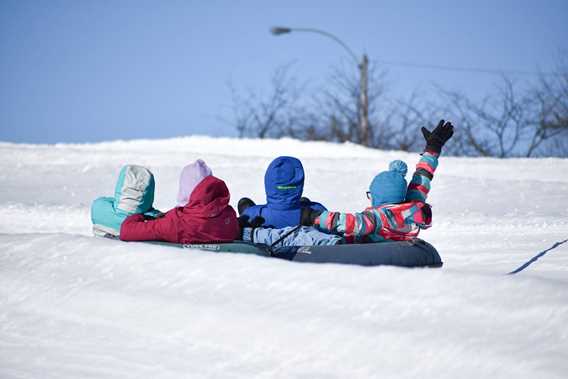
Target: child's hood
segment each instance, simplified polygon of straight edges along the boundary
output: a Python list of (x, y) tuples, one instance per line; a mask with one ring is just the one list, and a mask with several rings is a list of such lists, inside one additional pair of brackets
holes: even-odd
[(183, 208), (183, 213), (193, 215), (191, 216), (206, 218), (213, 218), (219, 215), (229, 206), (230, 194), (228, 189), (224, 181), (211, 175), (209, 175), (202, 180), (195, 188), (192, 192), (188, 203)]
[(265, 176), (265, 188), (267, 199), (267, 203), (271, 206), (278, 209), (290, 209), (299, 207), (300, 199), (302, 195), (304, 182), (304, 171), (301, 162), (297, 158), (286, 156), (281, 156), (272, 161), (267, 170)]
[(119, 210), (129, 214), (136, 213), (145, 213), (152, 209), (154, 199), (155, 183), (153, 174), (145, 167), (134, 165), (126, 165), (121, 169), (115, 189), (114, 198), (114, 206), (115, 210)]

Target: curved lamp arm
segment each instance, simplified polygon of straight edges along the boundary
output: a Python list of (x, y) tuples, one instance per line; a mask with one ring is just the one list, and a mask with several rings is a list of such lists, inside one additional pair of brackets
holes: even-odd
[(301, 28), (279, 27), (272, 27), (270, 30), (271, 33), (276, 36), (290, 33), (294, 31), (299, 32), (303, 32), (316, 33), (324, 36), (329, 38), (333, 40), (344, 48), (348, 53), (356, 64), (359, 65), (359, 62), (355, 53), (341, 40), (336, 36), (328, 32), (319, 29), (311, 28)]

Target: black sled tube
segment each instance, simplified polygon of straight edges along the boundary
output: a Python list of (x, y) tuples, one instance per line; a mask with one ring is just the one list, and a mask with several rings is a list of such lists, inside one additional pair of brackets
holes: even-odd
[(326, 246), (284, 247), (273, 249), (271, 256), (297, 262), (352, 264), (364, 266), (371, 266), (386, 265), (404, 267), (426, 267), (435, 268), (442, 267), (443, 263), (436, 249), (430, 244), (420, 239), (416, 239), (409, 241), (393, 241), (365, 244), (353, 244)]
[(424, 267), (435, 268), (442, 267), (443, 263), (436, 249), (430, 244), (420, 239), (416, 239), (409, 241), (392, 241), (364, 244), (352, 244), (325, 246), (302, 246), (271, 248), (265, 245), (238, 241), (226, 243), (182, 244), (174, 244), (162, 242), (155, 242), (153, 244), (203, 250), (218, 253), (228, 253), (249, 254), (282, 259), (295, 262), (347, 264), (365, 266), (376, 266), (385, 265), (411, 268), (418, 267)]

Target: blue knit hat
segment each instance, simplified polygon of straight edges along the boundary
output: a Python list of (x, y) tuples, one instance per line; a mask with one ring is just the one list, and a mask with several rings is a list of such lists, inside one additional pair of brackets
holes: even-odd
[(374, 207), (386, 204), (391, 204), (400, 203), (404, 201), (406, 197), (407, 185), (405, 178), (407, 171), (407, 167), (406, 163), (400, 160), (394, 160), (389, 165), (389, 171), (384, 171), (375, 176), (370, 185), (369, 191), (371, 192), (372, 198), (372, 204)]

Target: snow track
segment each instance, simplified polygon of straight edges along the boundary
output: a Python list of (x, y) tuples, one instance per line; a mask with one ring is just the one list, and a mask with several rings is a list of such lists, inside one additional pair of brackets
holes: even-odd
[(263, 172), (274, 155), (298, 155), (307, 171), (306, 195), (339, 210), (360, 209), (366, 204), (364, 192), (375, 171), (386, 168), (390, 159), (403, 158), (412, 166), (418, 159), (412, 154), (368, 150), (357, 146), (283, 141), (230, 140), (195, 137), (170, 140), (114, 142), (101, 144), (48, 146), (0, 144), (0, 378), (154, 377), (315, 378), (415, 377), (459, 378), (477, 377), (564, 378), (568, 372), (568, 244), (562, 245), (516, 276), (504, 275), (559, 240), (568, 239), (568, 161), (556, 159), (512, 160), (442, 158), (432, 189), (434, 227), (420, 235), (438, 248), (446, 265), (441, 269), (366, 268), (335, 265), (302, 264), (252, 256), (214, 253), (97, 239), (90, 236), (89, 205), (96, 196), (112, 194), (119, 167), (127, 162), (148, 165), (157, 177), (157, 207), (167, 210), (174, 204), (179, 170), (191, 160), (202, 157), (230, 187), (233, 205), (244, 194), (263, 201)]

